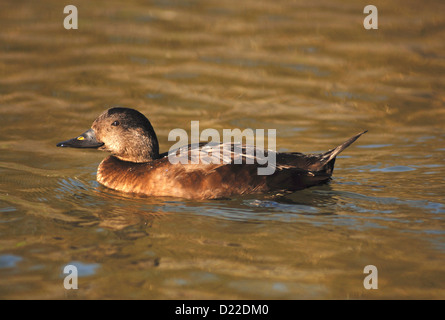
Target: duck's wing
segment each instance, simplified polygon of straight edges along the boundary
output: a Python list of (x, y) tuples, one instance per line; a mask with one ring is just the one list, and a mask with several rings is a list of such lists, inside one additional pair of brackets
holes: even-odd
[(355, 135), (344, 142), (338, 146), (324, 153), (320, 154), (304, 154), (295, 152), (293, 153), (283, 153), (278, 155), (277, 162), (277, 169), (282, 169), (295, 167), (303, 170), (307, 170), (313, 172), (332, 174), (334, 164), (336, 156), (348, 147), (354, 142), (362, 135), (368, 131), (366, 130), (362, 132)]
[(269, 150), (264, 150), (250, 145), (246, 145), (239, 143), (218, 143), (210, 142), (208, 143), (201, 143), (188, 145), (175, 150), (170, 151), (161, 155), (161, 157), (167, 156), (176, 163), (189, 164), (213, 164), (217, 165), (234, 164), (264, 164), (273, 156), (279, 155), (275, 151)]
[(298, 169), (304, 171), (309, 171), (314, 170), (315, 166), (320, 163), (321, 154), (305, 154), (297, 152), (292, 152), (290, 153), (279, 153), (277, 159), (277, 169), (281, 170), (290, 169)]

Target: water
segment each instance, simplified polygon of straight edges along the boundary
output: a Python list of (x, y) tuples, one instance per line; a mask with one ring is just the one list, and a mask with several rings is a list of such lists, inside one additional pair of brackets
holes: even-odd
[[(398, 298), (445, 299), (444, 241), (445, 189), (445, 91), (444, 2), (374, 1), (379, 11), (379, 30), (364, 30), (364, 4), (356, 1), (231, 1), (156, 1), (149, 2), (73, 1), (79, 11), (79, 30), (63, 29), (63, 6), (59, 1), (4, 1), (0, 2), (0, 270), (0, 298), (5, 299), (57, 299), (61, 298), (228, 299), (383, 299)], [(106, 154), (93, 150), (58, 149), (54, 144), (84, 132), (104, 109), (117, 105), (136, 108), (148, 116), (158, 135), (162, 151), (169, 150), (168, 132), (175, 128), (190, 129), (190, 121), (199, 119), (201, 128), (277, 129), (278, 151), (320, 152), (330, 149), (361, 130), (370, 130), (338, 158), (331, 183), (283, 196), (259, 195), (212, 201), (134, 197), (106, 189), (95, 181), (96, 168)], [(65, 265), (78, 266), (78, 290), (66, 290), (63, 285)], [(363, 285), (365, 265), (375, 265), (378, 270), (378, 290), (366, 290)]]

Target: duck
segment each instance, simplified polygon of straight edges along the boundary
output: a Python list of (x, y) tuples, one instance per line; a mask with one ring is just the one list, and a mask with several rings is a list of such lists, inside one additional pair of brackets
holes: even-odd
[[(58, 143), (56, 147), (91, 148), (112, 153), (98, 165), (96, 180), (105, 187), (129, 194), (136, 194), (151, 197), (171, 197), (200, 200), (209, 199), (224, 199), (242, 195), (281, 192), (293, 192), (328, 182), (332, 176), (337, 155), (349, 146), (368, 130), (362, 131), (331, 150), (318, 154), (306, 154), (298, 152), (277, 152), (267, 149), (264, 154), (273, 153), (275, 160), (273, 174), (258, 174), (258, 169), (264, 166), (264, 161), (247, 161), (246, 153), (249, 146), (232, 143), (219, 144), (215, 143), (213, 147), (220, 147), (219, 152), (208, 152), (209, 144), (204, 143), (190, 144), (176, 150), (160, 153), (158, 139), (151, 123), (142, 113), (134, 109), (121, 107), (114, 107), (106, 110), (96, 118), (89, 129), (77, 137)], [(204, 161), (205, 157), (193, 162), (171, 161), (172, 156), (178, 156), (180, 150), (185, 151), (185, 157), (190, 159), (195, 155), (219, 155), (225, 150), (230, 157), (229, 161)], [(258, 160), (260, 152), (255, 152), (250, 160)], [(246, 161), (234, 161), (241, 158)]]

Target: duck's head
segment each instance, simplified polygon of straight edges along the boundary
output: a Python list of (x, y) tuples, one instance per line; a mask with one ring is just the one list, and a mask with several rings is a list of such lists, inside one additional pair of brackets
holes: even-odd
[(145, 116), (136, 110), (128, 108), (111, 108), (102, 113), (93, 123), (91, 128), (82, 134), (72, 139), (58, 143), (57, 147), (90, 148), (96, 148), (100, 150), (109, 151), (113, 155), (122, 160), (139, 163), (150, 161), (159, 157), (159, 149), (157, 137), (151, 124)]

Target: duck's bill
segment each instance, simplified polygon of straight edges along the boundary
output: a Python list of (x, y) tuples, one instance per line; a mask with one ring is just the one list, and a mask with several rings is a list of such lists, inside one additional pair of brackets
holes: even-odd
[(83, 148), (97, 148), (103, 145), (103, 143), (97, 141), (95, 134), (92, 128), (75, 138), (61, 142), (57, 144), (57, 147), (62, 147)]

